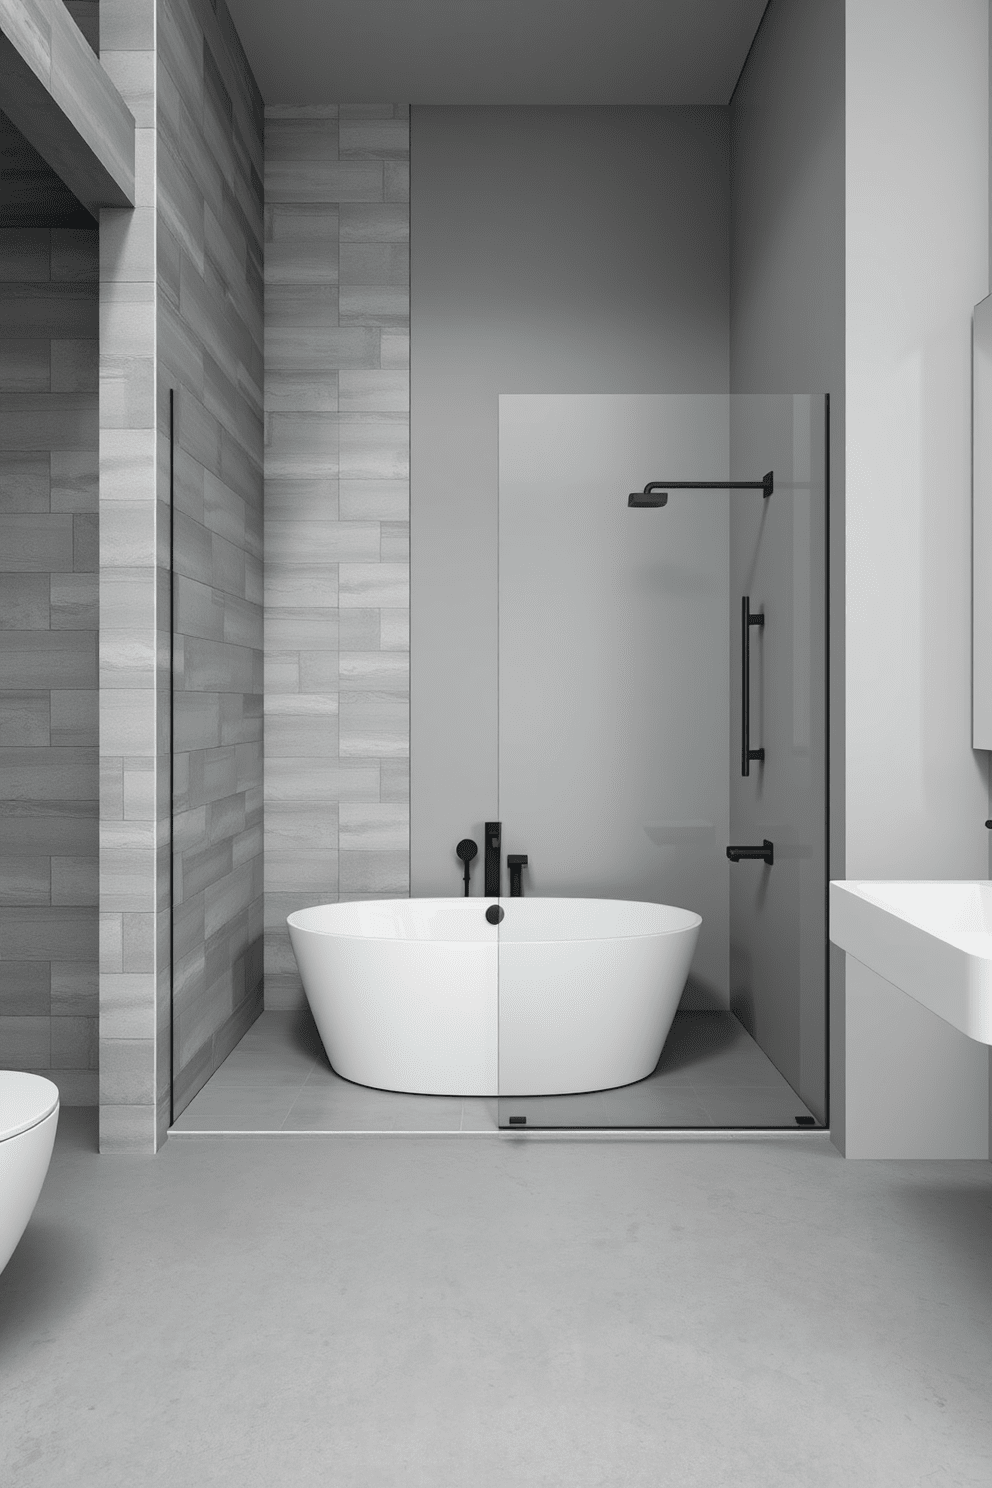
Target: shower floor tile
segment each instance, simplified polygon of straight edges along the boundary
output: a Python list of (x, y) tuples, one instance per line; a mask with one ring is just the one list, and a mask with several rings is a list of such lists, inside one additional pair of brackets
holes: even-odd
[[(500, 1126), (496, 1099), (424, 1096), (371, 1089), (344, 1080), (331, 1069), (309, 1013), (263, 1012), (221, 1067), (174, 1122), (173, 1135), (256, 1133), (364, 1133), (496, 1134)], [(657, 1068), (647, 1079), (622, 1089), (569, 1096), (530, 1097), (504, 1101), (504, 1114), (524, 1115), (529, 1129), (657, 1129), (796, 1128), (796, 1117), (811, 1114), (735, 1017), (729, 1013), (678, 1013)]]

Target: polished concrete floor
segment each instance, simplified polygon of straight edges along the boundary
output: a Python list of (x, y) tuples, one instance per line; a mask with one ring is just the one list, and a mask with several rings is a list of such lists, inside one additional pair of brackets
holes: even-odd
[(986, 1162), (844, 1162), (824, 1138), (673, 1139), (322, 1137), (171, 1140), (156, 1159), (97, 1157), (91, 1121), (66, 1111), (51, 1172), (33, 1221), (0, 1281), (0, 1482), (21, 1488), (555, 1488), (945, 1488), (992, 1483), (992, 1167)]
[(233, 1132), (390, 1132), (491, 1135), (513, 1115), (532, 1128), (683, 1128), (797, 1128), (796, 1116), (811, 1120), (810, 1112), (731, 1013), (679, 1013), (654, 1074), (632, 1086), (584, 1095), (505, 1100), (500, 1111), (496, 1100), (403, 1094), (366, 1088), (340, 1078), (330, 1067), (309, 1013), (263, 1013), (229, 1057), (177, 1119), (173, 1131), (178, 1135)]

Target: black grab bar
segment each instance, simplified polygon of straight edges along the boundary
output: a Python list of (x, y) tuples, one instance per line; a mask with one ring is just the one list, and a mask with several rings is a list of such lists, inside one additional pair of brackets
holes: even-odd
[(750, 745), (750, 630), (752, 626), (763, 627), (765, 622), (764, 613), (751, 613), (749, 596), (742, 596), (742, 731), (741, 768), (743, 777), (749, 777), (751, 760), (764, 761), (765, 757), (764, 747), (752, 749)]

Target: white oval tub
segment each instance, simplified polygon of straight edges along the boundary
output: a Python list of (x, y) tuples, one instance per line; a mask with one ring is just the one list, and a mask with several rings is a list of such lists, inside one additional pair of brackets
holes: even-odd
[(624, 1086), (646, 1077), (656, 1066), (685, 985), (702, 918), (693, 912), (655, 903), (590, 899), (523, 898), (499, 900), (506, 914), (499, 927), (488, 924), (484, 913), (493, 900), (462, 898), (370, 901), (313, 907), (290, 914), (288, 924), (306, 995), (331, 1065), (344, 1078), (366, 1086), (415, 1093), (470, 1096), (566, 1094)]

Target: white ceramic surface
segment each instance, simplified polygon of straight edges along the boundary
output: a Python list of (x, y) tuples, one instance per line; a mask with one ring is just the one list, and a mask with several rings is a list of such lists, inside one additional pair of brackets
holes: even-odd
[(654, 903), (584, 899), (529, 898), (501, 900), (506, 915), (498, 928), (485, 921), (485, 910), (496, 901), (479, 898), (370, 901), (301, 909), (287, 919), (308, 1002), (333, 1068), (346, 1079), (383, 1089), (468, 1096), (560, 1094), (611, 1088), (643, 1079), (655, 1068), (683, 991), (702, 919), (693, 912)]
[(0, 1071), (0, 1272), (5, 1267), (18, 1243), (34, 1210), (47, 1173), (53, 1147), (59, 1114), (59, 1091), (54, 1084), (43, 1077), (15, 1071)]
[(831, 881), (830, 886), (830, 940), (971, 1038), (992, 1045), (992, 883), (985, 881), (911, 881)]

